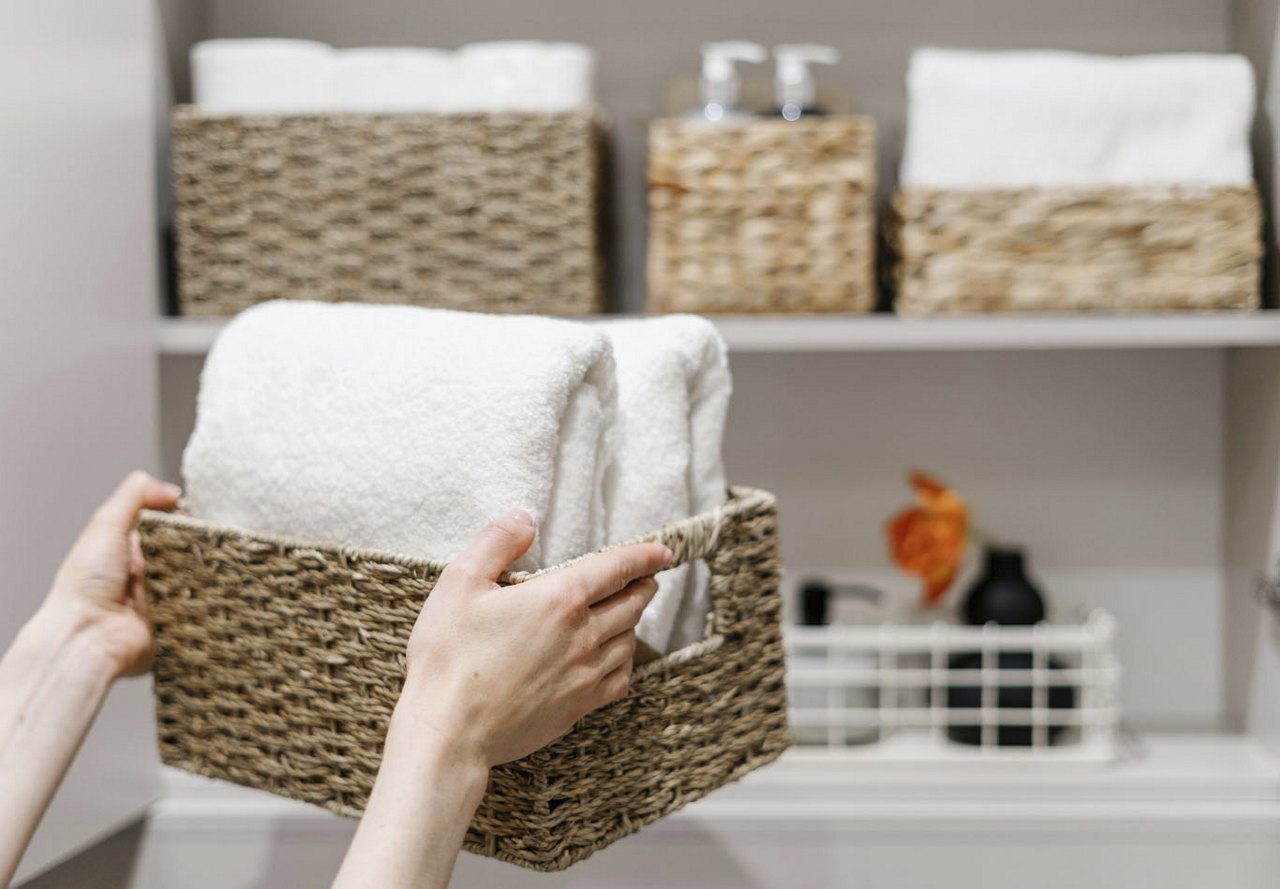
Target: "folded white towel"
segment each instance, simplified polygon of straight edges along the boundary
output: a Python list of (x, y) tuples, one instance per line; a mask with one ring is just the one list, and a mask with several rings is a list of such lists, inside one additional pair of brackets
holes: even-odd
[[(609, 322), (600, 325), (612, 342), (617, 370), (618, 411), (615, 460), (606, 475), (607, 538), (617, 543), (687, 516), (712, 510), (726, 502), (726, 486), (721, 447), (731, 385), (724, 342), (710, 322), (696, 316), (678, 316)], [(659, 591), (642, 617), (636, 635), (661, 653), (671, 651), (702, 638), (710, 603), (705, 565), (667, 571), (659, 576)]]
[(334, 105), (339, 111), (394, 112), (400, 111), (444, 112), (457, 110), (465, 106), (461, 80), (453, 53), (444, 50), (410, 47), (372, 47), (337, 50), (334, 78)]
[(327, 44), (306, 40), (265, 39), (217, 39), (198, 42), (190, 52), (193, 101), (206, 112), (220, 114), (303, 113), (327, 110), (331, 107), (334, 70), (334, 49)]
[(971, 188), (1068, 185), (1245, 184), (1252, 180), (1249, 138), (1254, 105), (1254, 77), (1248, 61), (1239, 55), (1181, 54), (1117, 57), (1048, 51), (998, 52), (922, 49), (912, 55), (908, 76), (907, 132), (900, 181), (905, 186)]
[(457, 50), (458, 63), (467, 89), (468, 107), (473, 110), (498, 112), (509, 111), (553, 112), (590, 108), (594, 101), (595, 51), (581, 44), (534, 41), (494, 41), (466, 45)]
[(410, 307), (279, 301), (244, 311), (225, 328), (210, 352), (201, 380), (196, 425), (182, 461), (186, 495), (192, 515), (239, 528), (446, 560), (455, 556), (487, 521), (516, 506), (529, 510), (539, 522), (538, 540), (516, 568), (541, 568), (598, 548), (606, 541), (602, 489), (616, 400), (614, 368), (607, 336), (589, 325), (535, 317), (493, 316)]

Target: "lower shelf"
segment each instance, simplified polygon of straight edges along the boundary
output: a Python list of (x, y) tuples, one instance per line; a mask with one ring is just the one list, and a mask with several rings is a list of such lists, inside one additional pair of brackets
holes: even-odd
[[(1158, 805), (1169, 816), (1201, 810), (1202, 805), (1254, 804), (1270, 811), (1280, 826), (1280, 762), (1250, 737), (1237, 735), (1150, 735), (1131, 738), (1118, 762), (1106, 764), (1019, 761), (967, 762), (898, 762), (822, 748), (793, 747), (781, 759), (677, 813), (667, 820), (767, 819), (869, 811), (877, 804), (894, 804), (901, 819), (916, 810), (921, 817), (937, 818), (940, 803), (963, 804), (968, 808), (1010, 807), (1012, 813), (1029, 806), (1042, 816), (1077, 809), (1080, 804), (1106, 804), (1109, 812), (1120, 812), (1113, 804)], [(190, 823), (246, 820), (285, 821), (340, 821), (323, 810), (267, 794), (166, 769), (167, 794), (152, 808), (152, 821)]]
[[(793, 749), (775, 763), (622, 841), (562, 873), (537, 876), (545, 889), (636, 889), (658, 885), (684, 889), (781, 889), (859, 885), (898, 889), (945, 885), (957, 889), (1020, 889), (1031, 883), (1042, 889), (1123, 889), (1156, 884), (1165, 889), (1200, 889), (1207, 885), (1268, 889), (1280, 884), (1280, 763), (1248, 737), (1151, 735), (1137, 740), (1111, 765), (1025, 763), (889, 764), (842, 755), (841, 751)], [(286, 800), (171, 771), (168, 795), (154, 807), (137, 870), (137, 889), (159, 889), (174, 885), (244, 889), (322, 885), (333, 879), (356, 823)], [(532, 882), (527, 870), (464, 854), (457, 864), (451, 886), (522, 889)]]
[[(831, 801), (908, 803), (919, 800), (932, 806), (940, 802), (1034, 805), (1041, 813), (1051, 813), (1055, 805), (1098, 803), (1167, 804), (1173, 814), (1179, 805), (1257, 803), (1273, 805), (1280, 818), (1280, 762), (1250, 737), (1237, 735), (1154, 735), (1128, 737), (1118, 760), (1112, 763), (1016, 760), (951, 762), (903, 762), (892, 756), (877, 757), (872, 747), (863, 752), (799, 747), (791, 749), (774, 768), (761, 770), (699, 805), (709, 806), (734, 793), (739, 801), (827, 802)], [(910, 735), (888, 743), (912, 744)]]

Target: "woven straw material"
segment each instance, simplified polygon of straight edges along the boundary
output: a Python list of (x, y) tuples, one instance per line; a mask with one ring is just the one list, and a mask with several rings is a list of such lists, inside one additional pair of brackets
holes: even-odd
[[(363, 810), (379, 764), (385, 729), (404, 679), (406, 642), (422, 603), (444, 568), (441, 564), (375, 553), (290, 543), (222, 528), (177, 515), (147, 512), (140, 523), (156, 642), (154, 673), (159, 747), (165, 763), (356, 816)], [(628, 696), (583, 718), (568, 734), (525, 759), (493, 769), (486, 795), (466, 835), (465, 849), (537, 870), (558, 870), (778, 757), (789, 743), (780, 634), (779, 568), (774, 499), (763, 492), (737, 488), (723, 509), (668, 526), (648, 537), (672, 547), (677, 565), (704, 557), (710, 567), (713, 610), (706, 640), (636, 669)]]
[(875, 136), (871, 118), (835, 116), (718, 124), (673, 120), (655, 120), (650, 129), (649, 194), (650, 216), (648, 282), (652, 312), (745, 313), (782, 312), (865, 312), (874, 308)]
[(1261, 248), (1259, 200), (1253, 187), (1192, 189), (1114, 188), (1088, 189), (941, 190), (914, 188), (900, 190), (895, 199), (896, 307), (901, 314), (921, 314), (1042, 310), (1102, 310), (1125, 311), (1242, 309), (1258, 307)]
[(189, 108), (177, 110), (171, 122), (180, 309), (187, 315), (230, 315), (259, 302), (277, 298), (406, 303), (482, 311), (575, 315), (602, 309), (599, 197), (603, 134), (599, 118), (588, 112), (533, 114), (331, 114), (272, 116), (204, 116)]

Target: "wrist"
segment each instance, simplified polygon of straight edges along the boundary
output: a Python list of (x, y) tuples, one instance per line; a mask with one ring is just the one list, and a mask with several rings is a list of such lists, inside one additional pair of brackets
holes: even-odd
[(477, 805), (487, 785), (490, 766), (485, 749), (473, 732), (468, 731), (466, 721), (458, 712), (459, 708), (449, 706), (439, 691), (409, 675), (389, 721), (383, 758), (413, 758), (426, 761), (456, 777), (469, 796), (474, 795)]
[(38, 659), (59, 662), (74, 671), (105, 679), (108, 685), (121, 675), (122, 667), (110, 653), (105, 634), (101, 625), (88, 610), (63, 602), (47, 600), (29, 620), (19, 633), (15, 646), (21, 646), (29, 660)]

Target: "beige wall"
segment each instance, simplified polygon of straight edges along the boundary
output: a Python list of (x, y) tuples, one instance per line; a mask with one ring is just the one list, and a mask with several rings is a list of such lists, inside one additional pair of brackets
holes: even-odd
[[(419, 0), (271, 0), (206, 0), (209, 36), (298, 36), (340, 44), (426, 44), (453, 46), (469, 41), (513, 37), (571, 39), (594, 45), (601, 53), (600, 91), (612, 119), (616, 145), (615, 186), (620, 254), (614, 277), (621, 307), (636, 312), (643, 304), (645, 142), (647, 121), (658, 113), (667, 80), (696, 75), (698, 45), (706, 39), (741, 38), (764, 42), (819, 41), (837, 45), (846, 58), (827, 78), (829, 83), (853, 94), (858, 108), (874, 116), (882, 132), (883, 172), (890, 174), (901, 142), (904, 98), (903, 77), (910, 48), (925, 43), (1005, 47), (1058, 47), (1113, 52), (1226, 49), (1228, 40), (1229, 0), (861, 0), (787, 0), (652, 0), (623, 3), (606, 0), (481, 0), (469, 3), (424, 3)], [(760, 67), (756, 76), (769, 77), (768, 68)]]
[[(1227, 498), (1232, 519), (1226, 524), (1227, 586), (1224, 599), (1225, 705), (1226, 721), (1231, 728), (1248, 729), (1280, 754), (1280, 618), (1260, 610), (1253, 593), (1260, 564), (1274, 576), (1280, 551), (1280, 527), (1275, 522), (1280, 501), (1280, 469), (1274, 463), (1280, 443), (1280, 353), (1270, 349), (1262, 353), (1247, 352), (1231, 357), (1227, 411), (1229, 449), (1226, 454)], [(1277, 162), (1276, 120), (1280, 117), (1280, 75), (1275, 56), (1280, 37), (1277, 0), (1234, 0), (1231, 10), (1231, 45), (1250, 56), (1258, 73), (1258, 108), (1253, 141), (1256, 168), (1268, 216), (1266, 229), (1268, 274), (1266, 292), (1271, 305), (1276, 305), (1276, 204), (1275, 173)]]
[[(156, 376), (153, 339), (156, 296), (154, 98), (156, 30), (151, 4), (122, 0), (7, 3), (0, 33), (0, 80), (5, 95), (0, 123), (0, 306), (0, 563), (5, 567), (0, 588), (0, 647), (6, 647), (19, 626), (38, 607), (64, 551), (92, 510), (130, 468), (154, 468), (156, 445)], [(158, 788), (149, 688), (141, 681), (121, 684), (111, 697), (37, 836), (20, 873), (39, 867), (139, 813)]]

